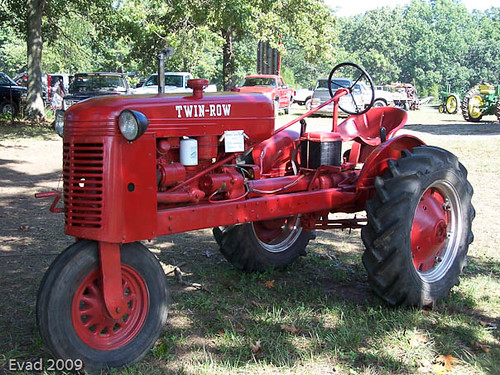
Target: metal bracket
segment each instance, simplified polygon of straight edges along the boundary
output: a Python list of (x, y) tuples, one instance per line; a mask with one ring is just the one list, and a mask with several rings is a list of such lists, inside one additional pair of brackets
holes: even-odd
[(108, 313), (114, 319), (121, 319), (127, 312), (128, 307), (123, 298), (122, 276), (121, 271), (120, 248), (120, 244), (116, 243), (99, 242), (99, 255), (102, 280), (102, 287), (105, 305)]

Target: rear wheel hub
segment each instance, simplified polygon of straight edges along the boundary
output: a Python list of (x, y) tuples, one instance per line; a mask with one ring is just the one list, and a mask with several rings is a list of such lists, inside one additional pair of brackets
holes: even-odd
[(458, 241), (460, 229), (460, 223), (459, 219), (460, 209), (458, 194), (452, 186), (445, 181), (437, 181), (427, 189), (421, 197), (415, 212), (411, 232), (411, 248), (414, 267), (419, 272), (419, 276), (429, 282), (436, 281), (443, 277), (453, 263), (458, 250)]

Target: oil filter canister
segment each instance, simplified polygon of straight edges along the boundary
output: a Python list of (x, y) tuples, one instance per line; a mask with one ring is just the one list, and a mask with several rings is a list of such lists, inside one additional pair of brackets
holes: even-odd
[(198, 143), (196, 139), (192, 139), (188, 138), (189, 139), (180, 139), (180, 163), (185, 166), (194, 166), (198, 165)]

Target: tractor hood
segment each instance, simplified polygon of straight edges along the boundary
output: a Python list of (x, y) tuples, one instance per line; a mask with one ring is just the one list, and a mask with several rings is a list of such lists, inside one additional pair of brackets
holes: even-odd
[(119, 96), (115, 95), (96, 97), (71, 106), (65, 114), (65, 135), (119, 135), (118, 122), (118, 117), (122, 111), (127, 110), (137, 111), (146, 116), (149, 125), (146, 134), (150, 133), (158, 137), (166, 136), (172, 137), (212, 135), (221, 135), (227, 130), (243, 130), (252, 142), (259, 142), (269, 137), (274, 130), (274, 114), (272, 101), (266, 97), (258, 94), (226, 93), (219, 93), (201, 94), (195, 95), (182, 96), (165, 94), (161, 95), (131, 95)]

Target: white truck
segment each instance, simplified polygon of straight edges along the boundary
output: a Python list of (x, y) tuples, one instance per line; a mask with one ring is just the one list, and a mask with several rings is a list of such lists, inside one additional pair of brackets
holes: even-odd
[[(192, 74), (188, 72), (165, 72), (165, 93), (172, 93), (176, 94), (183, 93), (192, 93), (192, 89), (187, 87), (187, 81), (193, 78)], [(133, 94), (158, 94), (158, 74), (154, 73), (149, 76), (146, 80), (142, 86), (132, 89), (131, 92)], [(216, 92), (216, 85), (210, 85), (203, 91), (208, 92)]]
[[(375, 93), (373, 106), (376, 107), (391, 106), (395, 106), (395, 98), (394, 93), (383, 89), (383, 87), (379, 86), (375, 86)], [(359, 95), (363, 97), (363, 102), (368, 103), (371, 98), (371, 90), (365, 83), (355, 84), (353, 93)]]
[(295, 90), (294, 103), (296, 103), (300, 105), (305, 105), (306, 109), (309, 110), (311, 109), (311, 105), (312, 95), (314, 91), (313, 89), (309, 88), (305, 89), (301, 89)]

